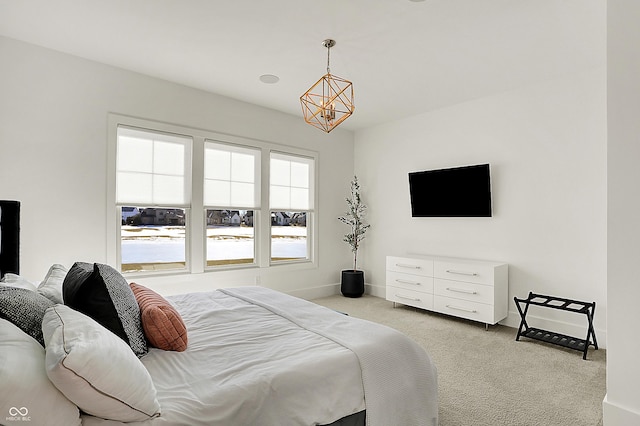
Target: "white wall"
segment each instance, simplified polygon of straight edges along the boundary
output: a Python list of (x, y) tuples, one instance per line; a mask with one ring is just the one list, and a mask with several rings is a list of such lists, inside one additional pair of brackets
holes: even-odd
[(263, 108), (5, 38), (0, 38), (0, 191), (1, 199), (16, 199), (22, 201), (21, 238), (21, 274), (35, 280), (42, 280), (52, 262), (70, 266), (75, 261), (105, 262), (107, 258), (106, 192), (107, 114), (115, 113), (246, 137), (313, 150), (319, 153), (319, 265), (318, 269), (280, 267), (246, 270), (241, 272), (201, 274), (197, 276), (165, 278), (139, 281), (169, 293), (198, 290), (233, 284), (254, 284), (257, 276), (262, 285), (291, 292), (302, 289), (336, 290), (327, 285), (339, 282), (339, 271), (349, 265), (350, 257), (347, 245), (341, 243), (343, 227), (336, 219), (344, 209), (344, 197), (335, 188), (344, 188), (346, 193), (353, 171), (353, 133), (339, 129), (327, 134), (305, 124), (301, 118)]
[[(603, 68), (496, 95), (356, 132), (355, 167), (362, 183), (364, 201), (370, 206), (371, 231), (364, 243), (362, 265), (373, 288), (381, 294), (385, 279), (385, 255), (416, 253), (503, 261), (509, 263), (509, 325), (517, 326), (520, 321), (512, 297), (526, 297), (529, 291), (597, 302), (595, 325), (600, 342), (604, 343), (606, 328), (606, 97), (605, 72)], [(411, 218), (407, 172), (473, 164), (490, 162), (492, 175), (493, 218)], [(535, 325), (582, 336), (586, 336), (586, 317), (535, 307), (529, 313), (545, 319)]]
[(640, 158), (640, 55), (637, 46), (640, 35), (640, 3), (629, 0), (608, 0), (608, 7), (608, 221), (608, 307), (607, 394), (603, 406), (604, 425), (610, 426), (640, 425), (640, 339), (634, 338), (640, 318), (638, 303), (640, 296), (640, 284), (638, 276), (638, 262), (640, 258), (640, 168), (637, 163)]

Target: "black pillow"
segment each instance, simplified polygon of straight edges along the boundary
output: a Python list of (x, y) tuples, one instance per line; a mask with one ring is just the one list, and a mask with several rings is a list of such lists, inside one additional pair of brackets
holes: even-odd
[(95, 263), (76, 262), (70, 269), (65, 277), (63, 284), (63, 299), (66, 305), (92, 318), (106, 328), (124, 340), (139, 358), (148, 352), (148, 346), (144, 334), (142, 326), (139, 307), (132, 290), (127, 282), (119, 272), (107, 265)]
[(0, 286), (0, 318), (3, 318), (13, 323), (26, 333), (38, 341), (44, 347), (45, 345), (42, 330), (42, 322), (46, 309), (56, 304), (45, 297), (33, 291), (27, 289), (5, 286)]

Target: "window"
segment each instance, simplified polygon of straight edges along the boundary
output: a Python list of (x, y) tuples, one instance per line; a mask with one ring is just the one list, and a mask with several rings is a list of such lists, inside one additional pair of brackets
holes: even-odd
[(109, 114), (108, 187), (108, 204), (110, 211), (108, 218), (107, 261), (127, 273), (150, 274), (161, 272), (186, 272), (197, 273), (225, 269), (282, 267), (305, 268), (305, 264), (315, 265), (314, 253), (318, 243), (312, 237), (317, 226), (314, 215), (316, 154), (311, 151), (197, 129), (123, 116)]
[(120, 241), (120, 263), (122, 271), (140, 271), (182, 269), (186, 269), (186, 231), (187, 213), (190, 200), (189, 183), (191, 138), (124, 127), (117, 128), (116, 182), (116, 203), (121, 215)]
[(234, 145), (206, 141), (204, 152), (204, 203), (206, 211), (206, 265), (210, 267), (226, 265), (255, 263), (255, 229), (258, 224), (253, 220), (257, 215), (260, 203), (260, 150)]
[(314, 159), (280, 153), (272, 152), (270, 158), (270, 194), (271, 262), (277, 262), (310, 259), (311, 255), (310, 243), (311, 239), (307, 222), (312, 214), (314, 195), (313, 187), (314, 169)]

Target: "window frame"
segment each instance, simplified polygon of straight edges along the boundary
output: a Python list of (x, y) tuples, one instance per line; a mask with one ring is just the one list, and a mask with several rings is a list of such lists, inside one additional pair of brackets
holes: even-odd
[[(117, 214), (121, 217), (123, 207), (127, 206), (162, 209), (179, 209), (184, 211), (185, 218), (184, 267), (146, 269), (138, 272), (128, 271), (129, 274), (138, 273), (148, 273), (156, 271), (183, 273), (190, 270), (190, 245), (191, 235), (187, 231), (190, 227), (190, 211), (192, 187), (191, 177), (193, 160), (192, 156), (193, 150), (193, 137), (176, 132), (137, 127), (123, 124), (118, 124), (115, 128), (116, 137), (115, 144), (116, 145), (114, 170), (115, 174), (115, 205)], [(157, 143), (170, 143), (182, 146), (183, 163), (182, 168), (182, 186), (180, 199), (170, 201), (155, 198), (153, 182), (150, 189), (152, 193), (144, 195), (151, 197), (147, 200), (134, 200), (138, 195), (129, 195), (130, 199), (122, 199), (118, 189), (118, 177), (120, 173), (139, 175), (149, 175), (151, 183), (158, 177), (166, 176), (165, 172), (157, 171), (154, 152)], [(131, 170), (126, 167), (119, 168), (118, 161), (118, 148), (120, 141), (120, 136), (124, 137), (146, 139), (152, 143), (150, 156), (151, 164), (150, 170), (143, 172), (139, 170)], [(116, 257), (118, 270), (123, 271), (122, 256), (122, 226), (117, 226), (117, 238), (119, 242), (116, 246), (117, 252)], [(158, 265), (153, 262), (148, 265)]]
[[(319, 186), (318, 181), (319, 157), (317, 152), (306, 149), (255, 139), (123, 115), (108, 113), (107, 192), (106, 256), (108, 263), (121, 270), (121, 212), (116, 203), (116, 178), (117, 130), (118, 126), (131, 127), (152, 132), (182, 135), (192, 138), (191, 153), (190, 204), (184, 207), (186, 216), (185, 269), (162, 271), (126, 272), (125, 275), (134, 277), (208, 273), (225, 270), (237, 270), (255, 268), (309, 269), (318, 267), (318, 198)], [(254, 208), (254, 263), (213, 266), (207, 266), (206, 253), (206, 213), (207, 207), (204, 203), (204, 157), (205, 141), (232, 145), (260, 150), (260, 172), (259, 207)], [(313, 212), (307, 218), (307, 243), (308, 259), (271, 262), (271, 235), (269, 197), (271, 152), (277, 152), (282, 154), (309, 158), (313, 163)]]
[[(269, 242), (270, 246), (269, 257), (269, 261), (271, 266), (298, 263), (304, 263), (310, 261), (314, 258), (314, 248), (313, 244), (315, 240), (313, 232), (314, 230), (313, 226), (309, 226), (309, 223), (315, 223), (315, 212), (317, 187), (316, 182), (316, 173), (317, 161), (314, 157), (275, 150), (271, 150), (269, 157), (270, 165), (272, 160), (289, 161), (302, 163), (306, 163), (309, 168), (307, 187), (309, 192), (307, 201), (308, 205), (306, 209), (291, 206), (291, 196), (289, 196), (289, 207), (287, 211), (296, 212), (305, 212), (306, 218), (306, 258), (299, 258), (283, 260), (283, 259), (274, 260), (271, 250), (273, 241), (273, 236), (271, 218), (269, 221)], [(273, 206), (271, 204), (272, 200), (270, 196), (268, 208), (269, 219), (273, 213), (285, 211), (285, 207)], [(291, 181), (287, 186), (291, 189), (298, 187)], [(270, 179), (268, 183), (270, 190), (273, 185)]]
[[(219, 149), (230, 153), (250, 154), (254, 156), (254, 183), (253, 205), (233, 205), (231, 198), (228, 204), (210, 204), (203, 198), (204, 213), (205, 217), (205, 238), (204, 251), (205, 271), (209, 271), (232, 268), (257, 266), (259, 261), (258, 256), (258, 246), (261, 227), (261, 222), (255, 220), (260, 214), (262, 203), (261, 195), (262, 191), (262, 164), (263, 150), (257, 147), (244, 144), (243, 145), (212, 139), (205, 139), (204, 143), (203, 158), (203, 197), (206, 198), (206, 151), (208, 146), (212, 146), (219, 147)], [(254, 215), (253, 224), (253, 262), (240, 262), (223, 265), (208, 265), (208, 251), (206, 234), (208, 225), (207, 220), (207, 210), (252, 210)], [(230, 183), (235, 182), (230, 178)]]

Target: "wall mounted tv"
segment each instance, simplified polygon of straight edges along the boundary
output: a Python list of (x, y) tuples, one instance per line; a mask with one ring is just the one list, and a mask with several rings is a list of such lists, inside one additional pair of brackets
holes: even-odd
[(409, 183), (412, 217), (492, 217), (492, 207), (490, 173), (490, 164), (481, 164), (461, 167), (413, 172), (409, 172)]

